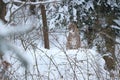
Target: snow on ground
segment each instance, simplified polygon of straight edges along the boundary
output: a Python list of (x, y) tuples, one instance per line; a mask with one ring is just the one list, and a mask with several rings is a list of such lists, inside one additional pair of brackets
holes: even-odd
[[(65, 80), (104, 80), (104, 79), (106, 75), (104, 74), (105, 72), (104, 67), (104, 63), (105, 63), (100, 54), (93, 50), (81, 48), (77, 50), (65, 50), (55, 49), (53, 48), (49, 50), (47, 49), (41, 48), (39, 48), (34, 51), (36, 52), (32, 51), (31, 50), (33, 60), (29, 60), (32, 61), (30, 65), (30, 72), (28, 72), (27, 76), (28, 80), (62, 80), (60, 79)], [(17, 62), (15, 63), (16, 60), (12, 60), (12, 63), (14, 63), (11, 69), (10, 69), (12, 73), (12, 68), (14, 72), (12, 76), (12, 80), (16, 80), (14, 79), (15, 75), (17, 79), (20, 80), (20, 79), (24, 80), (25, 78), (24, 73), (24, 69), (19, 67), (20, 65), (19, 63), (19, 66)], [(16, 71), (14, 70), (15, 68), (16, 70)]]
[[(7, 73), (11, 79), (12, 80), (27, 80), (25, 79), (32, 80), (106, 80), (107, 73), (104, 69), (104, 65), (105, 63), (101, 55), (94, 50), (90, 49), (81, 48), (76, 50), (66, 50), (65, 47), (67, 33), (65, 32), (60, 33), (52, 32), (54, 33), (50, 33), (50, 41), (51, 49), (45, 49), (39, 45), (38, 45), (32, 49), (33, 48), (30, 48), (24, 53), (29, 54), (25, 57), (29, 60), (30, 64), (30, 68), (28, 68), (27, 74), (25, 71), (23, 66), (22, 68), (20, 62), (18, 59), (15, 55), (11, 54), (13, 52), (9, 51), (5, 55), (7, 59), (6, 60), (11, 63), (11, 65), (8, 72)], [(24, 50), (20, 47), (21, 49), (19, 50)], [(59, 32), (58, 30), (57, 32)]]
[[(104, 69), (104, 65), (105, 63), (101, 55), (94, 50), (90, 49), (81, 48), (76, 50), (67, 50), (65, 49), (66, 37), (67, 33), (60, 33), (52, 32), (54, 33), (50, 33), (50, 43), (51, 47), (48, 51), (48, 49), (45, 49), (38, 44), (34, 49), (30, 48), (24, 53), (29, 54), (25, 57), (29, 60), (30, 64), (30, 68), (28, 68), (28, 72), (26, 74), (24, 67), (21, 67), (20, 61), (18, 59), (15, 55), (11, 54), (13, 52), (8, 51), (5, 56), (6, 56), (6, 60), (11, 63), (11, 67), (9, 69), (8, 73), (7, 73), (11, 79), (12, 80), (26, 80), (26, 78), (29, 80), (106, 80), (106, 73), (107, 73)], [(20, 50), (23, 50), (21, 46), (20, 45)]]
[[(39, 66), (41, 67), (43, 75), (44, 73), (45, 75), (43, 76), (48, 76), (48, 72), (49, 74), (51, 79), (49, 80), (56, 80), (60, 78), (60, 76), (63, 76), (63, 79), (68, 80), (75, 80), (77, 78), (79, 80), (88, 80), (89, 77), (89, 80), (95, 80), (100, 77), (102, 78), (101, 74), (104, 74), (101, 72), (104, 72), (104, 61), (99, 54), (92, 50), (87, 49), (71, 50), (64, 51), (58, 50), (54, 50), (54, 49), (52, 50), (46, 50), (45, 53), (40, 54), (41, 57), (43, 57), (43, 60), (41, 60)], [(43, 66), (44, 64), (44, 68)], [(96, 73), (97, 71), (97, 75)]]

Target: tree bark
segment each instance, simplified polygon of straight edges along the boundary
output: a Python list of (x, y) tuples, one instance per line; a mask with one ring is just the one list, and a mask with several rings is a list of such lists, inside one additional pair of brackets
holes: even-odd
[[(98, 15), (97, 18), (98, 16), (98, 20), (95, 22), (99, 22), (95, 25), (100, 26), (100, 29), (102, 33), (106, 33), (105, 34), (101, 34), (102, 38), (104, 38), (105, 42), (105, 47), (103, 47), (103, 49), (100, 49), (102, 50), (98, 52), (105, 54), (109, 54), (111, 55), (107, 55), (103, 57), (105, 61), (107, 69), (110, 71), (115, 69), (116, 63), (115, 48), (115, 40), (111, 40), (114, 39), (116, 39), (115, 31), (110, 27), (110, 26), (114, 24), (113, 21), (115, 18), (114, 14), (110, 13), (111, 10), (109, 9), (105, 6), (96, 6), (96, 11)], [(105, 21), (101, 21), (104, 22), (108, 25), (104, 27), (101, 26), (105, 23), (101, 23), (100, 19), (102, 19), (105, 18)], [(112, 39), (111, 39), (106, 35), (109, 35)], [(106, 48), (105, 52), (104, 50), (104, 48)]]
[[(31, 14), (35, 15), (35, 5), (31, 5), (30, 8), (30, 10)], [(35, 2), (35, 0), (31, 0), (31, 2)]]
[(8, 21), (5, 20), (6, 12), (6, 4), (2, 1), (4, 0), (0, 0), (0, 19), (4, 22), (6, 23)]
[[(6, 4), (2, 1), (4, 0), (0, 0), (0, 19), (5, 23), (7, 23), (6, 19), (5, 21), (6, 11)], [(2, 56), (4, 55), (0, 55), (0, 59), (2, 59)]]
[(47, 22), (46, 13), (45, 6), (44, 5), (40, 5), (42, 17), (43, 26), (43, 30), (44, 42), (44, 47), (48, 49), (50, 48), (49, 45), (49, 40), (48, 29)]

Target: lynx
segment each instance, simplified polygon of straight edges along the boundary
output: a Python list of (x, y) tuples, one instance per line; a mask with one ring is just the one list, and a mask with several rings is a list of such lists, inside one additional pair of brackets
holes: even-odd
[(67, 39), (66, 48), (69, 49), (76, 49), (80, 48), (81, 44), (80, 38), (79, 31), (75, 22), (71, 22), (73, 23), (70, 23), (68, 27), (69, 31), (69, 33)]

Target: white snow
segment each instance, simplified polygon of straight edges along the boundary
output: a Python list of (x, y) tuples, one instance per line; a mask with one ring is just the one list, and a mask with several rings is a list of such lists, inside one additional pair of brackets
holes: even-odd
[[(27, 50), (26, 53), (30, 55), (24, 56), (28, 61), (29, 59), (30, 67), (28, 70), (28, 74), (26, 74), (28, 79), (31, 80), (35, 80), (40, 78), (43, 80), (48, 80), (48, 78), (51, 80), (61, 80), (59, 79), (68, 80), (72, 80), (76, 79), (81, 80), (92, 80), (101, 79), (101, 80), (105, 79), (106, 74), (105, 76), (106, 71), (104, 69), (104, 65), (105, 63), (101, 55), (94, 50), (90, 49), (81, 48), (76, 50), (66, 50), (65, 47), (65, 41), (64, 43), (66, 36), (65, 38), (65, 33), (61, 34), (63, 35), (56, 33), (51, 33), (50, 38), (50, 43), (52, 46), (50, 50), (42, 48), (38, 46), (34, 49)], [(25, 77), (24, 68), (20, 67), (21, 66), (19, 61), (17, 59), (13, 54), (10, 54), (13, 52), (6, 52), (7, 54), (5, 55), (7, 59), (5, 59), (13, 65), (9, 68), (9, 72), (7, 72), (13, 74), (11, 75), (9, 74), (12, 80), (15, 80), (16, 77), (19, 80), (25, 80)], [(8, 30), (12, 31), (15, 29), (13, 28), (12, 28), (5, 27), (5, 25), (1, 23), (0, 25), (4, 28), (3, 33), (5, 33), (5, 31), (7, 36), (7, 34), (6, 29), (8, 28)], [(58, 46), (54, 46), (52, 45), (53, 43), (57, 45)], [(28, 27), (27, 25), (26, 27)], [(20, 50), (22, 50), (21, 48)], [(21, 29), (22, 31), (22, 28)], [(40, 76), (37, 76), (38, 75)]]
[[(9, 69), (8, 73), (11, 78), (11, 80), (25, 80), (25, 75), (26, 75), (28, 80), (105, 80), (107, 79), (109, 75), (106, 70), (104, 70), (105, 61), (104, 60), (100, 54), (95, 51), (96, 49), (95, 47), (92, 49), (81, 48), (76, 50), (66, 50), (65, 43), (66, 45), (66, 37), (67, 33), (66, 32), (60, 33), (56, 33), (59, 31), (56, 31), (52, 33), (49, 33), (50, 43), (50, 49), (45, 49), (40, 45), (42, 42), (37, 43), (37, 45), (34, 49), (30, 48), (24, 52), (28, 55), (26, 56), (24, 56), (28, 61), (29, 59), (30, 67), (27, 74), (25, 74), (24, 68), (21, 67), (20, 63), (21, 63), (14, 54), (10, 54), (14, 52), (10, 51), (5, 53), (7, 54), (4, 56), (7, 61), (11, 63), (12, 66)], [(55, 7), (51, 7), (50, 9), (50, 13), (48, 12), (50, 16), (51, 19), (49, 21), (49, 29), (54, 28), (56, 27), (55, 23), (60, 23), (61, 25), (60, 21), (55, 20), (57, 19), (59, 15), (63, 18), (66, 18), (67, 22), (68, 20), (68, 10), (67, 6), (62, 7), (64, 8), (60, 7), (59, 12), (55, 17), (53, 17), (54, 13)], [(21, 27), (21, 25), (17, 26), (20, 28), (15, 31), (13, 30), (16, 28), (10, 28), (10, 26), (5, 25), (0, 22), (0, 35), (4, 35), (4, 37), (6, 37), (5, 35), (7, 35), (12, 32), (12, 31), (16, 33), (23, 30), (23, 31), (27, 29), (27, 27), (31, 27), (32, 24), (28, 24), (23, 26), (25, 27)], [(44, 4), (53, 2), (53, 0), (48, 0), (50, 1), (40, 2), (34, 2), (36, 3), (29, 2), (26, 4), (39, 4), (43, 3)], [(89, 7), (93, 8), (93, 4), (92, 1), (89, 1), (89, 2), (86, 6), (87, 9), (91, 8)], [(9, 10), (6, 16), (6, 20), (9, 21), (11, 12)], [(11, 10), (12, 12), (19, 8), (18, 7), (14, 5), (13, 6)], [(76, 0), (77, 5), (78, 4), (82, 4), (83, 1), (84, 3), (84, 0)], [(76, 11), (74, 8), (74, 20), (76, 20)], [(16, 45), (20, 47), (20, 50), (24, 50), (23, 49), (22, 47), (18, 45), (19, 43), (18, 44)], [(15, 2), (22, 3), (21, 1), (15, 0)], [(34, 23), (40, 22), (35, 20), (36, 21), (30, 23)], [(30, 20), (34, 19), (34, 17), (33, 16)], [(6, 2), (8, 1), (10, 0), (6, 0)], [(12, 5), (8, 5), (9, 7)], [(115, 22), (119, 23), (116, 21), (115, 21)], [(22, 37), (25, 38), (27, 37)]]
[(92, 0), (91, 0), (89, 1), (88, 1), (86, 5), (86, 9), (89, 10), (90, 8), (94, 9), (93, 2)]
[[(81, 48), (77, 50), (65, 50), (55, 49), (53, 48), (49, 50), (48, 49), (40, 48), (38, 49), (36, 49), (35, 54), (32, 50), (33, 59), (34, 63), (30, 64), (30, 74), (33, 75), (35, 80), (40, 77), (37, 77), (37, 75), (41, 76), (41, 79), (44, 80), (48, 80), (48, 76), (50, 80), (60, 80), (62, 75), (63, 79), (64, 80), (74, 80), (72, 79), (77, 78), (79, 80), (98, 80), (96, 79), (104, 80), (102, 79), (106, 76), (104, 72), (107, 72), (104, 69), (104, 65), (105, 63), (103, 59), (102, 60), (102, 56), (95, 51), (93, 50)], [(20, 77), (20, 79), (24, 78), (23, 73), (24, 70), (22, 70), (22, 72), (20, 67), (14, 74), (15, 75), (19, 77)], [(28, 72), (28, 76), (27, 76), (29, 80), (33, 80), (29, 74)], [(17, 68), (16, 67), (20, 66), (15, 64), (11, 67)], [(36, 62), (35, 64), (36, 60), (37, 61), (37, 65), (36, 66)], [(38, 73), (39, 70), (40, 74), (40, 75)], [(38, 70), (37, 72), (37, 68), (38, 66)], [(12, 62), (14, 62), (13, 60)]]
[(110, 26), (115, 29), (116, 29), (120, 30), (120, 27), (114, 25)]
[(120, 26), (120, 19), (115, 19), (114, 22)]
[[(48, 80), (49, 77), (49, 80), (61, 80), (59, 79), (66, 80), (76, 80), (74, 79), (83, 80), (94, 80), (98, 79), (101, 80), (106, 79), (106, 75), (107, 71), (105, 70), (104, 69), (104, 65), (105, 63), (101, 55), (94, 50), (90, 49), (81, 48), (76, 50), (67, 50), (65, 49), (66, 37), (66, 33), (62, 33), (52, 32), (54, 33), (50, 33), (50, 41), (51, 49), (45, 49), (38, 45), (33, 49), (31, 48), (25, 52), (25, 53), (29, 54), (27, 56), (21, 55), (28, 60), (29, 60), (30, 66), (29, 70), (28, 68), (28, 72), (26, 75), (28, 80), (40, 80), (40, 79), (44, 80)], [(13, 65), (10, 67), (8, 72), (12, 80), (18, 79), (19, 80), (25, 80), (25, 73), (24, 68), (21, 67), (20, 63), (21, 63), (18, 59), (14, 54), (10, 54), (14, 52), (6, 52), (7, 60)], [(24, 30), (22, 27), (16, 31), (13, 30), (16, 28), (10, 28), (9, 24), (8, 26), (7, 26), (1, 23), (0, 22), (1, 29), (3, 26), (3, 30), (0, 32), (1, 35), (1, 32), (6, 33), (4, 34), (8, 35), (9, 31), (18, 32)], [(28, 26), (30, 28), (29, 24), (24, 26), (25, 29), (25, 31)], [(29, 20), (28, 23), (30, 23)], [(21, 25), (17, 26), (18, 27)], [(20, 50), (22, 50), (21, 48)]]

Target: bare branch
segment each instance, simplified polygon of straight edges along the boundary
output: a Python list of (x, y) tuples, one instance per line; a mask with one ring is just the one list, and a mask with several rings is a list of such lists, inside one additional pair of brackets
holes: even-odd
[(20, 7), (10, 14), (10, 17), (9, 24), (10, 22), (12, 19), (11, 19), (14, 14), (24, 6), (25, 6), (26, 2), (24, 3), (22, 3)]
[(59, 1), (56, 0), (54, 1), (45, 1), (33, 2), (21, 1), (12, 1), (11, 3), (11, 1), (7, 3), (18, 4), (20, 5), (18, 9), (17, 9), (13, 12), (12, 13), (10, 16), (9, 24), (12, 19), (12, 16), (19, 10), (24, 6), (29, 5), (38, 5), (50, 3), (58, 3), (62, 1), (58, 0)]

